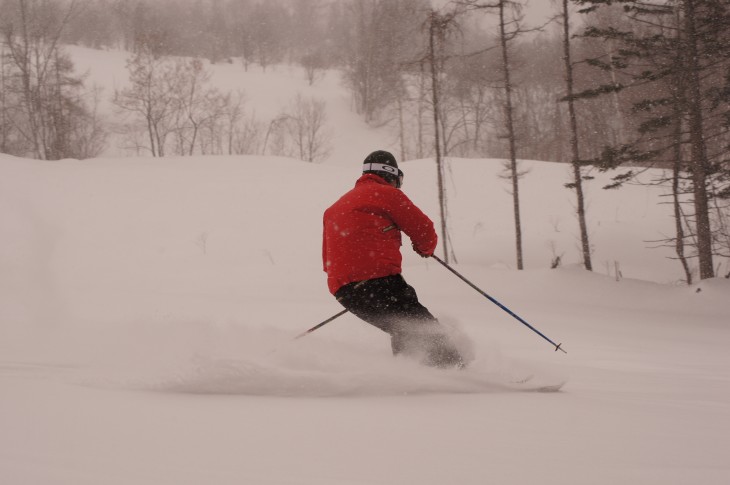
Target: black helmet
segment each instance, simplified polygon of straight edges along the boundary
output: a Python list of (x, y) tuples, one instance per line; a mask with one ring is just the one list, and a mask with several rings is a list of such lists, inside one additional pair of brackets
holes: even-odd
[(373, 173), (383, 178), (390, 183), (394, 183), (398, 189), (402, 186), (404, 176), (403, 172), (399, 169), (395, 158), (390, 152), (379, 150), (370, 154), (365, 158), (363, 168), (363, 173)]

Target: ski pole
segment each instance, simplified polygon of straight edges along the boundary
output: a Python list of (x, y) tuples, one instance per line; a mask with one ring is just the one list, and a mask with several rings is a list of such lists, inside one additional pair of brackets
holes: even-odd
[(527, 322), (498, 301), (479, 288), (438, 257), (435, 255), (430, 256), (435, 259), (455, 275), (493, 303), (536, 333), (555, 347), (555, 351), (559, 350), (567, 354), (567, 352), (562, 348), (562, 344), (557, 344), (550, 339)]
[(301, 338), (323, 326), (339, 317), (348, 312), (349, 310), (345, 309), (320, 323), (309, 329), (296, 336), (294, 340)]

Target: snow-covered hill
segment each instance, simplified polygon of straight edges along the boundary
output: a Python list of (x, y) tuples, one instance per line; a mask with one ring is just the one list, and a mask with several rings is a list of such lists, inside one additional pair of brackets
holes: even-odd
[[(243, 108), (246, 114), (265, 126), (286, 111), (297, 95), (326, 102), (327, 115), (323, 129), (331, 145), (331, 150), (326, 160), (329, 164), (351, 164), (353, 153), (370, 152), (375, 145), (388, 149), (395, 149), (397, 136), (384, 129), (371, 129), (352, 109), (351, 96), (341, 84), (341, 74), (333, 71), (324, 73), (313, 86), (309, 86), (303, 69), (295, 66), (279, 65), (269, 66), (265, 71), (254, 64), (245, 69), (241, 62), (211, 64), (206, 61), (205, 70), (211, 74), (210, 84), (225, 93), (243, 93), (245, 98)], [(127, 60), (130, 56), (128, 52), (115, 50), (102, 51), (76, 46), (67, 46), (77, 71), (85, 75), (85, 82), (88, 87), (96, 86), (102, 88), (100, 111), (109, 122), (118, 119), (119, 114), (111, 102), (115, 91), (124, 89), (128, 84)], [(109, 157), (124, 155), (126, 151), (120, 148), (120, 140), (112, 136), (104, 155)]]
[[(725, 450), (730, 446), (730, 304), (730, 281), (720, 278), (689, 287), (677, 285), (682, 271), (669, 250), (649, 246), (671, 233), (672, 223), (659, 189), (632, 185), (619, 192), (600, 192), (600, 178), (588, 186), (588, 209), (596, 273), (579, 268), (577, 229), (565, 166), (542, 162), (524, 162), (531, 171), (522, 184), (526, 271), (515, 271), (511, 200), (497, 160), (450, 160), (448, 181), (451, 235), (459, 271), (568, 350), (564, 355), (435, 263), (414, 256), (405, 244), (405, 276), (431, 311), (461, 334), (476, 358), (465, 371), (435, 371), (391, 356), (386, 336), (346, 314), (299, 341), (292, 337), (341, 310), (327, 291), (320, 261), (321, 213), (358, 176), (360, 159), (379, 145), (380, 134), (353, 122), (342, 90), (323, 90), (344, 107), (330, 113), (335, 126), (348, 126), (337, 158), (320, 165), (273, 157), (211, 157), (43, 162), (0, 156), (0, 484), (419, 484), (726, 484), (730, 479)], [(433, 160), (403, 162), (406, 193), (435, 219), (438, 214)], [(512, 382), (530, 376), (532, 384), (567, 382), (560, 393), (524, 393)], [(81, 58), (111, 74), (111, 54), (88, 52)], [(561, 268), (548, 269), (555, 255), (563, 255)]]

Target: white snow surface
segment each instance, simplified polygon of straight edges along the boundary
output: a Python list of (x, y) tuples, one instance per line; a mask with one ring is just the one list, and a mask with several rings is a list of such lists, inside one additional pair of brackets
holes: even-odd
[[(388, 336), (347, 314), (301, 339), (294, 336), (342, 310), (327, 290), (321, 266), (321, 214), (355, 180), (368, 151), (388, 147), (389, 135), (366, 127), (348, 109), (347, 92), (330, 81), (316, 88), (328, 103), (337, 154), (322, 165), (271, 157), (109, 158), (47, 162), (0, 156), (0, 483), (12, 485), (221, 484), (370, 484), (730, 484), (730, 303), (730, 279), (716, 278), (689, 287), (678, 284), (683, 274), (670, 249), (651, 243), (672, 234), (672, 222), (662, 189), (637, 185), (610, 192), (599, 190), (607, 175), (587, 184), (588, 212), (595, 273), (579, 267), (578, 233), (566, 165), (525, 160), (529, 172), (521, 185), (526, 270), (515, 271), (512, 202), (499, 160), (448, 160), (450, 228), (457, 270), (567, 350), (562, 353), (433, 261), (419, 258), (404, 244), (404, 275), (425, 305), (456, 333), (475, 360), (466, 370), (434, 370), (390, 355)], [(308, 90), (302, 76), (284, 68), (264, 73), (221, 73), (227, 66), (213, 66), (220, 78), (244, 86), (251, 99), (276, 98), (271, 86)], [(406, 176), (404, 191), (438, 222), (434, 160), (402, 162)], [(75, 48), (73, 54), (98, 79), (123, 72), (122, 55)], [(523, 392), (536, 386), (564, 383), (560, 393)], [(548, 269), (554, 254), (563, 255), (560, 269)], [(726, 260), (719, 260), (722, 275), (730, 271)]]

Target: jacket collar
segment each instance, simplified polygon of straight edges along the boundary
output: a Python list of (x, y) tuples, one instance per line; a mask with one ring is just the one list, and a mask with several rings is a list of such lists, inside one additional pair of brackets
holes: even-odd
[(356, 182), (355, 186), (365, 183), (378, 183), (383, 185), (392, 186), (385, 179), (376, 174), (370, 173), (366, 173), (361, 176)]

